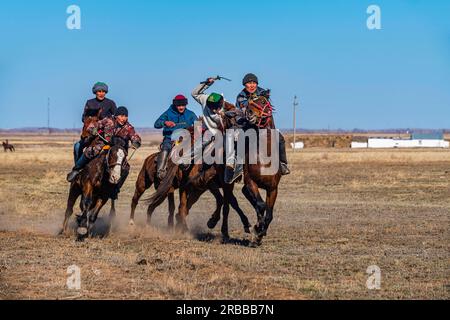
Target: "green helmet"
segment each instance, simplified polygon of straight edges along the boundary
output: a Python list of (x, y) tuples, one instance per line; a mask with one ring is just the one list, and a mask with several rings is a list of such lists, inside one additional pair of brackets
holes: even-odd
[(223, 96), (217, 93), (211, 93), (208, 98), (207, 101), (207, 106), (212, 109), (217, 109), (222, 107), (223, 103)]

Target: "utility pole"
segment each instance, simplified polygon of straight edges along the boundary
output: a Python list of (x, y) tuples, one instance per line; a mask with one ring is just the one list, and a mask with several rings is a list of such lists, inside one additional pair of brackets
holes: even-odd
[(296, 108), (299, 104), (297, 101), (297, 96), (294, 96), (293, 109), (293, 151), (296, 152)]
[(48, 98), (47, 111), (47, 122), (48, 134), (52, 133), (50, 131), (50, 98)]

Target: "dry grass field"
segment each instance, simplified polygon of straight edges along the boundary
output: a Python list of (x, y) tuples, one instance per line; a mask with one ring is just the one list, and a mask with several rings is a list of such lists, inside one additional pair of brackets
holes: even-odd
[[(167, 206), (163, 204), (154, 214), (153, 227), (145, 228), (145, 207), (142, 203), (137, 210), (137, 226), (132, 230), (128, 225), (129, 208), (136, 178), (144, 159), (157, 149), (148, 146), (154, 137), (144, 137), (146, 146), (139, 150), (131, 162), (132, 170), (118, 201), (118, 215), (113, 234), (104, 238), (92, 238), (83, 243), (75, 243), (74, 237), (56, 236), (62, 223), (68, 189), (65, 177), (72, 164), (71, 144), (75, 136), (28, 136), (5, 137), (17, 146), (16, 153), (0, 153), (0, 299), (306, 299), (449, 299), (450, 292), (450, 150), (383, 150), (307, 149), (289, 154), (293, 174), (283, 177), (272, 225), (261, 247), (253, 248), (245, 246), (247, 237), (234, 210), (230, 214), (230, 232), (235, 241), (225, 244), (221, 242), (219, 226), (213, 232), (207, 229), (206, 222), (215, 204), (214, 198), (206, 193), (192, 209), (188, 219), (191, 233), (182, 235), (166, 230)], [(75, 291), (66, 288), (67, 268), (75, 264), (81, 268), (81, 290)], [(366, 286), (368, 275), (365, 269), (376, 264), (381, 270), (381, 289), (369, 290)], [(254, 224), (255, 213), (237, 187), (236, 194), (242, 207)], [(99, 219), (99, 230), (106, 219)]]

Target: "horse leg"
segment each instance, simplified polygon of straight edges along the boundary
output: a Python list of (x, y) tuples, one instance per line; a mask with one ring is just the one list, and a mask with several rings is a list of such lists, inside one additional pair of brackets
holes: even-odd
[(78, 227), (77, 228), (77, 241), (83, 241), (88, 235), (88, 211), (89, 211), (92, 204), (92, 186), (89, 184), (85, 184), (83, 190), (83, 197), (81, 206), (82, 208), (82, 213), (77, 218)]
[(158, 207), (168, 196), (168, 194), (167, 194), (163, 197), (161, 197), (161, 200), (154, 204), (150, 204), (147, 209), (147, 226), (150, 226), (151, 224), (151, 218), (153, 213), (157, 206)]
[(174, 218), (175, 206), (175, 202), (174, 193), (172, 192), (171, 191), (168, 195), (168, 207), (169, 211), (168, 222), (168, 227), (171, 229), (173, 229), (174, 225)]
[[(109, 233), (110, 235), (116, 216), (115, 200), (111, 199), (111, 204), (109, 216)], [(105, 205), (107, 201), (106, 199), (105, 203)]]
[(111, 206), (109, 216), (110, 221), (112, 222), (116, 216), (115, 202), (116, 201), (111, 199)]
[(70, 187), (69, 196), (67, 201), (67, 205), (65, 213), (65, 216), (62, 229), (59, 234), (63, 234), (63, 233), (67, 232), (68, 222), (70, 218), (73, 213), (73, 208), (77, 199), (81, 194), (81, 188), (76, 184), (72, 184)]
[(264, 216), (266, 209), (266, 205), (261, 196), (258, 188), (255, 182), (250, 180), (243, 188), (242, 191), (245, 196), (250, 202), (256, 210), (257, 218), (257, 223), (254, 228), (256, 235), (260, 234), (264, 228)]
[(89, 210), (88, 215), (88, 234), (91, 234), (92, 228), (96, 221), (99, 213), (101, 209), (108, 200), (109, 199), (106, 199), (100, 198), (96, 200), (95, 203), (94, 207)]
[(188, 213), (188, 205), (187, 207), (188, 201), (188, 196), (187, 192), (188, 191), (183, 188), (179, 188), (180, 197), (180, 201), (179, 208), (178, 212), (176, 216), (177, 222), (177, 229), (185, 233), (188, 229), (186, 220)]
[(226, 194), (223, 201), (222, 224), (221, 231), (222, 234), (223, 240), (225, 243), (230, 237), (229, 238), (228, 221), (229, 212), (230, 210), (230, 206)]
[(142, 173), (142, 170), (140, 174), (137, 181), (134, 195), (132, 199), (131, 208), (130, 218), (129, 223), (130, 226), (134, 226), (134, 217), (136, 208), (138, 204), (139, 200), (145, 191), (145, 190), (149, 188), (150, 186), (146, 187), (145, 181), (145, 177)]
[(224, 199), (218, 187), (216, 186), (210, 188), (210, 192), (212, 193), (216, 200), (216, 208), (209, 220), (208, 219), (207, 225), (209, 229), (214, 229), (220, 219), (220, 215), (222, 207), (224, 203)]
[(273, 210), (277, 197), (278, 191), (277, 187), (276, 189), (269, 191), (267, 191), (266, 202), (267, 207), (266, 212), (264, 226), (265, 224), (265, 227), (261, 235), (262, 238), (262, 236), (266, 236), (269, 226), (273, 219)]
[(231, 206), (238, 214), (244, 227), (244, 232), (246, 233), (250, 233), (250, 229), (251, 225), (247, 217), (240, 207), (236, 198), (234, 194), (232, 189), (225, 197), (229, 196), (228, 197), (228, 200)]

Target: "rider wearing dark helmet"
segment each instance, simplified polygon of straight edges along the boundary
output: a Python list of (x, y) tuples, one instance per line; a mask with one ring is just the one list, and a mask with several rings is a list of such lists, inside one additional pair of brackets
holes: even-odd
[[(244, 89), (238, 94), (236, 102), (236, 106), (244, 113), (246, 108), (248, 107), (248, 100), (253, 97), (261, 96), (270, 97), (270, 90), (266, 90), (258, 86), (258, 79), (256, 75), (250, 73), (245, 75), (243, 79), (243, 83)], [(290, 173), (288, 166), (287, 156), (286, 153), (285, 140), (282, 134), (280, 132), (279, 139), (279, 153), (281, 169), (281, 174), (286, 175)], [(237, 121), (239, 122), (246, 121), (241, 118)]]

